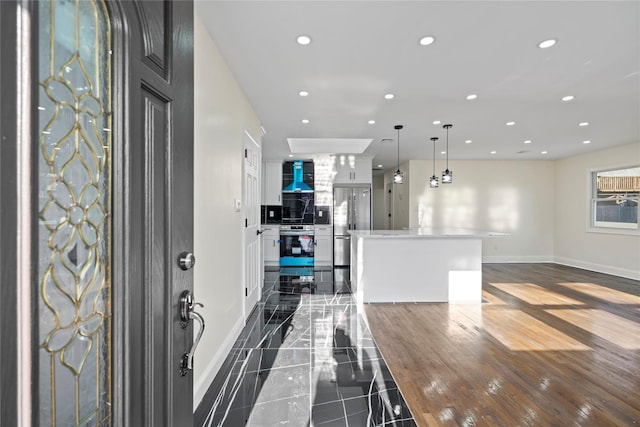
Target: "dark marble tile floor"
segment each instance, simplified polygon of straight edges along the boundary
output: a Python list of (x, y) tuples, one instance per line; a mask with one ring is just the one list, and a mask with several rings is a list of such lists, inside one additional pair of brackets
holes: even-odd
[(267, 427), (271, 426), (330, 427), (416, 426), (404, 400), (393, 379), (349, 290), (348, 282), (344, 280), (344, 271), (316, 270), (309, 268), (284, 268), (266, 271), (263, 295), (195, 414), (197, 426), (246, 426)]

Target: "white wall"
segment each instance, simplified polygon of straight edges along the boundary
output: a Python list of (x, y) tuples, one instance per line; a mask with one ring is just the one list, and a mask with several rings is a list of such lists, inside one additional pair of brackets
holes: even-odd
[(196, 13), (194, 50), (195, 64), (195, 142), (194, 189), (195, 253), (196, 257), (194, 294), (195, 300), (205, 305), (199, 310), (204, 317), (207, 327), (195, 355), (194, 384), (194, 408), (200, 402), (244, 324), (243, 315), (244, 290), (242, 283), (243, 247), (243, 213), (235, 211), (234, 199), (242, 200), (243, 134), (245, 129), (260, 143), (260, 124), (257, 117), (200, 19)]
[(483, 243), (483, 261), (488, 262), (541, 262), (553, 260), (554, 213), (554, 167), (552, 161), (469, 161), (457, 160), (451, 164), (455, 179), (452, 184), (442, 184), (436, 189), (429, 188), (429, 179), (433, 171), (432, 160), (411, 160), (410, 165), (411, 173), (409, 227), (447, 227), (476, 229), (509, 233), (508, 237), (486, 238)]
[(556, 182), (555, 187), (555, 223), (554, 252), (556, 262), (573, 266), (622, 276), (640, 280), (640, 235), (628, 235), (588, 232), (590, 188), (589, 177), (592, 170), (640, 165), (640, 143), (632, 144), (560, 160), (555, 163)]

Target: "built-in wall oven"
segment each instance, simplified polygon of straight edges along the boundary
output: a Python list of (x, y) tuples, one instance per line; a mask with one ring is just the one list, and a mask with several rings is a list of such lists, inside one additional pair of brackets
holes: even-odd
[(314, 263), (315, 240), (314, 235), (314, 226), (310, 225), (282, 225), (280, 229), (280, 266), (285, 267), (313, 267)]

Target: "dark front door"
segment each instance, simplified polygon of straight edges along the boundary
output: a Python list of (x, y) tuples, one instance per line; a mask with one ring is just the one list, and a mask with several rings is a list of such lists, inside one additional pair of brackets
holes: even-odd
[(130, 47), (129, 56), (130, 66), (124, 68), (130, 96), (125, 102), (122, 121), (128, 124), (129, 143), (123, 157), (124, 170), (131, 175), (123, 180), (125, 209), (130, 209), (125, 237), (130, 253), (125, 255), (123, 274), (128, 284), (127, 296), (123, 306), (130, 324), (123, 326), (128, 335), (124, 340), (126, 364), (125, 380), (133, 378), (127, 388), (125, 412), (129, 420), (141, 420), (135, 425), (158, 426), (192, 426), (192, 372), (182, 376), (179, 366), (183, 354), (190, 349), (193, 335), (192, 326), (184, 330), (180, 323), (178, 301), (183, 290), (192, 290), (193, 270), (182, 270), (177, 263), (180, 253), (192, 251), (193, 245), (193, 8), (191, 1), (149, 1), (129, 2), (123, 1), (122, 11), (129, 25), (129, 35), (125, 30), (122, 42)]
[(2, 204), (0, 215), (2, 299), (11, 308), (1, 311), (1, 378), (3, 385), (0, 425), (85, 425), (192, 426), (192, 373), (181, 368), (183, 356), (192, 346), (193, 326), (181, 323), (179, 305), (180, 293), (193, 290), (193, 274), (187, 262), (179, 265), (180, 256), (193, 248), (193, 7), (191, 1), (52, 1), (4, 1), (0, 13), (3, 64), (0, 79), (2, 145), (0, 149)]

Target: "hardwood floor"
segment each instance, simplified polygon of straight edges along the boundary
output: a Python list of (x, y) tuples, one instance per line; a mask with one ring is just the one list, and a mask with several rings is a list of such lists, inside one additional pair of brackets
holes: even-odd
[(425, 304), (377, 304), (364, 307), (370, 328), (379, 347), (418, 424), (422, 426), (527, 426), (531, 425), (554, 426), (582, 425), (589, 426), (631, 426), (640, 424), (640, 282), (553, 264), (488, 264), (483, 267), (483, 304), (469, 305)]

